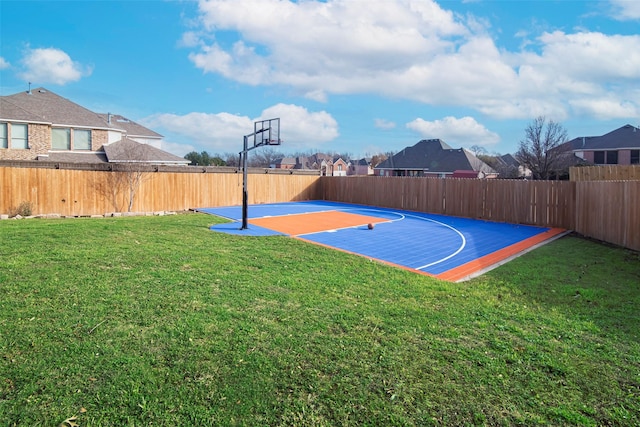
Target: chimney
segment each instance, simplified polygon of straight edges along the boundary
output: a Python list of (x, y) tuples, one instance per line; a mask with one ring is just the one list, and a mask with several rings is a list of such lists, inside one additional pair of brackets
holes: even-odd
[(31, 87), (31, 82), (28, 82), (28, 89), (27, 93), (30, 95), (32, 94)]

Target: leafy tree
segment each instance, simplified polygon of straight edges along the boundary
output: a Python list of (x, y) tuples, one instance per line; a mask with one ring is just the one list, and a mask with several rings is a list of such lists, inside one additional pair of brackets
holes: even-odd
[(201, 155), (195, 151), (193, 151), (188, 153), (183, 157), (186, 159), (191, 161), (190, 165), (201, 165)]
[(212, 156), (207, 151), (203, 151), (200, 153), (193, 151), (184, 156), (184, 158), (191, 161), (190, 165), (205, 166), (225, 166), (226, 162), (217, 154)]
[(568, 139), (568, 134), (565, 128), (561, 124), (551, 120), (547, 121), (544, 116), (539, 116), (528, 125), (525, 130), (525, 139), (520, 142), (518, 151), (515, 156), (521, 164), (531, 170), (533, 178), (546, 180), (554, 176), (558, 176), (567, 166), (567, 155), (568, 147), (563, 145)]

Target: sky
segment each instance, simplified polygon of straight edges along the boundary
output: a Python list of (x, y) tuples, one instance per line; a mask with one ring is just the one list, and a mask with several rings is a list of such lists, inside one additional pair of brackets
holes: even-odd
[(236, 153), (242, 150), (243, 137), (252, 133), (257, 120), (280, 118), (281, 153), (320, 152), (349, 154), (353, 158), (399, 151), (424, 139), (438, 138), (455, 148), (481, 147), (490, 153), (515, 153), (528, 125), (539, 115), (562, 124), (570, 138), (602, 135), (627, 124), (640, 125), (640, 0), (569, 1), (433, 0), (313, 0), (89, 1), (0, 1), (0, 95), (9, 95), (40, 86), (96, 112), (120, 114), (163, 135), (162, 148), (183, 157), (187, 152)]

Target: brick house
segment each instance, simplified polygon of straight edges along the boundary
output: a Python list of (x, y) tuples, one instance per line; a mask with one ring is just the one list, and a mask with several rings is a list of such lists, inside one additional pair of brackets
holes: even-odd
[(579, 158), (589, 163), (598, 165), (611, 164), (627, 165), (640, 164), (640, 128), (628, 124), (601, 136), (581, 137), (573, 139), (559, 147), (566, 148)]
[(346, 161), (339, 157), (334, 157), (321, 153), (317, 153), (310, 156), (286, 157), (275, 160), (271, 167), (278, 169), (294, 169), (298, 170), (302, 169), (313, 170), (319, 170), (322, 176), (347, 176), (350, 166)]
[(74, 163), (101, 163), (136, 162), (154, 164), (187, 165), (190, 161), (157, 148), (163, 136), (120, 115), (95, 113), (44, 88), (38, 88), (33, 90), (0, 97), (0, 160), (33, 160)]
[(497, 177), (498, 173), (492, 168), (469, 151), (462, 148), (454, 149), (439, 139), (421, 140), (412, 147), (407, 147), (379, 164), (374, 169), (376, 176), (403, 176), (430, 177), (491, 178)]

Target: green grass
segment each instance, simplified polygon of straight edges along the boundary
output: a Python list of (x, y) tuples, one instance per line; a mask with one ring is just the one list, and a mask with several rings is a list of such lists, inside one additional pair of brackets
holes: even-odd
[(232, 236), (207, 230), (217, 218), (200, 214), (174, 216), (96, 219), (0, 221), (0, 425), (57, 426), (73, 416), (80, 426), (149, 425), (379, 426), (446, 425), (640, 425), (640, 254), (573, 237), (562, 238), (469, 282), (455, 285), (289, 238)]

